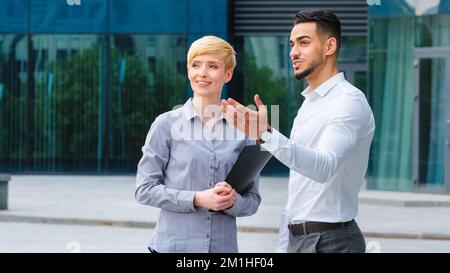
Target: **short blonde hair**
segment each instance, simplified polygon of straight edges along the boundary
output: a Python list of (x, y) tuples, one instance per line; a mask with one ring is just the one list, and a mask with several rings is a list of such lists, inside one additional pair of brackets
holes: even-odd
[(197, 56), (205, 54), (209, 54), (216, 55), (224, 61), (226, 70), (230, 69), (234, 69), (236, 65), (236, 53), (233, 47), (229, 43), (222, 39), (218, 37), (214, 36), (205, 36), (193, 42), (191, 45), (187, 55), (187, 61), (188, 67), (193, 59)]

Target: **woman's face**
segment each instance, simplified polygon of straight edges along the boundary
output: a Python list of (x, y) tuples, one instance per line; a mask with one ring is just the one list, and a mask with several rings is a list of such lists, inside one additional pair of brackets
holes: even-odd
[(209, 97), (212, 96), (220, 98), (221, 91), (223, 87), (223, 85), (231, 80), (233, 70), (231, 69), (226, 70), (225, 63), (222, 59), (217, 56), (209, 54), (197, 55), (199, 56), (194, 57), (188, 67), (188, 77), (190, 81), (193, 90), (196, 96), (205, 96)]

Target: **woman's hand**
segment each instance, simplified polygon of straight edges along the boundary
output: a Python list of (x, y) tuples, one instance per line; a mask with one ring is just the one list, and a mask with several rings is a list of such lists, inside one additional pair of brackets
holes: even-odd
[(206, 208), (214, 211), (218, 211), (226, 209), (232, 207), (237, 197), (237, 192), (226, 182), (225, 181), (217, 183), (215, 187), (207, 190), (201, 191), (196, 193), (194, 197), (194, 206)]

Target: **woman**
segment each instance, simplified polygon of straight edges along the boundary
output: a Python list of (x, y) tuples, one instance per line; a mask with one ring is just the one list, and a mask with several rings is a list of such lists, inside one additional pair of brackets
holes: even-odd
[(245, 145), (255, 144), (227, 122), (220, 109), (221, 92), (224, 85), (230, 81), (236, 64), (235, 51), (229, 43), (215, 36), (205, 36), (192, 43), (187, 55), (188, 76), (194, 95), (182, 107), (158, 116), (152, 124), (142, 149), (143, 155), (138, 165), (136, 198), (139, 203), (162, 208), (149, 247), (150, 252), (238, 252), (237, 240), (236, 217), (253, 215), (257, 210), (261, 200), (258, 190), (259, 175), (245, 194), (240, 195), (224, 180)]

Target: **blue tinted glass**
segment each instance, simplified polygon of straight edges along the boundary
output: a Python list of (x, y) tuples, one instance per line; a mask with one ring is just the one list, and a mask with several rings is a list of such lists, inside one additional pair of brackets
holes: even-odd
[(0, 32), (28, 32), (27, 25), (28, 27), (27, 21), (28, 15), (27, 17), (28, 7), (28, 0), (2, 0), (0, 3)]
[(199, 33), (226, 33), (227, 29), (227, 0), (190, 0), (192, 1), (180, 0), (163, 1), (153, 0), (110, 0), (110, 32), (123, 33), (129, 32), (134, 33), (146, 33), (150, 32), (157, 33), (178, 33), (182, 32)]
[(450, 13), (450, 0), (412, 2), (404, 0), (367, 0), (371, 1), (369, 5), (369, 15), (372, 17), (383, 17), (404, 16), (408, 16), (415, 15), (419, 16), (424, 15), (439, 14)]
[(403, 0), (380, 0), (379, 3), (375, 0), (371, 0), (371, 4), (369, 6), (369, 14), (371, 17), (375, 17), (398, 16), (402, 16), (415, 15), (415, 7), (410, 5), (407, 1)]
[(89, 33), (102, 32), (106, 31), (106, 21), (107, 1), (103, 0), (31, 0), (31, 32), (74, 33)]
[(445, 13), (450, 13), (450, 1), (448, 0), (442, 0), (440, 3), (439, 8), (439, 12), (440, 14)]
[(191, 0), (189, 7), (189, 32), (200, 33), (209, 33), (217, 35), (227, 32), (227, 0)]
[(127, 0), (110, 0), (110, 28), (111, 32), (116, 32), (120, 33), (127, 32), (137, 33), (154, 32), (159, 33), (163, 32), (167, 33), (174, 32), (188, 32), (188, 25), (187, 8), (190, 1), (182, 0), (161, 1), (153, 0), (135, 0), (131, 1)]

